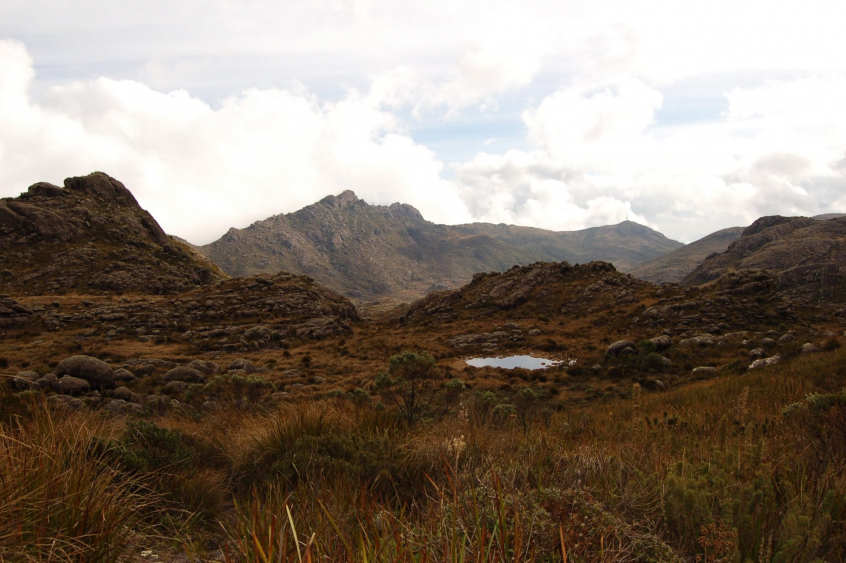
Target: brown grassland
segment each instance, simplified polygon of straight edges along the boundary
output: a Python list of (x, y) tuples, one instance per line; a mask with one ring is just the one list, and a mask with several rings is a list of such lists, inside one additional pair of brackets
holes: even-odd
[(757, 371), (680, 385), (663, 393), (648, 393), (634, 386), (627, 395), (550, 410), (541, 399), (524, 407), (495, 393), (466, 389), (432, 416), (409, 427), (375, 401), (352, 394), (289, 401), (277, 409), (227, 408), (215, 414), (167, 413), (115, 420), (101, 413), (50, 411), (39, 397), (4, 395), (0, 463), (0, 547), (4, 561), (118, 561), (150, 551), (162, 560), (172, 552), (200, 558), (219, 549), (228, 561), (842, 561), (846, 556), (846, 350), (836, 349)]

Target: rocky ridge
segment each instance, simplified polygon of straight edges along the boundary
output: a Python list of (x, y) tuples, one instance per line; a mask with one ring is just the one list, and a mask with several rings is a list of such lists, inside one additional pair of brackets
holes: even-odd
[(483, 224), (449, 226), (430, 223), (412, 206), (396, 203), (389, 206), (369, 205), (348, 191), (336, 196), (331, 196), (293, 213), (274, 216), (243, 229), (231, 229), (220, 239), (199, 249), (230, 275), (243, 276), (283, 270), (309, 275), (328, 287), (353, 298), (371, 300), (377, 298), (416, 299), (431, 291), (457, 287), (467, 282), (475, 272), (507, 269), (515, 264), (565, 260), (577, 262), (599, 259), (611, 260), (624, 268), (682, 246), (645, 227), (627, 221), (619, 225), (569, 232), (555, 232), (525, 227)]
[(120, 182), (100, 172), (66, 179), (63, 188), (44, 182), (34, 184), (18, 197), (0, 199), (0, 291), (19, 294), (110, 293), (133, 293), (172, 294), (209, 283), (225, 276), (217, 268), (184, 245), (167, 236), (152, 216), (140, 207), (131, 192)]
[(745, 229), (740, 237), (723, 252), (706, 259), (681, 282), (686, 286), (695, 286), (711, 282), (733, 271), (753, 268), (771, 272), (775, 277), (775, 286), (778, 290), (806, 300), (840, 302), (846, 301), (846, 217), (837, 217), (825, 220), (771, 216), (761, 218)]

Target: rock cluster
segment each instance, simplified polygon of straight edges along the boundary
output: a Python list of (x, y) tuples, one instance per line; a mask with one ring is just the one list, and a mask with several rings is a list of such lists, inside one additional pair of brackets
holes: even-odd
[(7, 328), (19, 326), (26, 324), (33, 315), (33, 311), (28, 308), (21, 305), (16, 301), (7, 295), (0, 295), (0, 328)]

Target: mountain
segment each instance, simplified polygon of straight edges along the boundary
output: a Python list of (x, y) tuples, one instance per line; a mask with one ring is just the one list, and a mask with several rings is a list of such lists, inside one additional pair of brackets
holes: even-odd
[(430, 291), (457, 287), (470, 280), (474, 273), (484, 271), (502, 271), (516, 264), (564, 260), (579, 262), (602, 259), (614, 262), (624, 269), (682, 246), (649, 228), (631, 222), (573, 232), (555, 232), (507, 225), (477, 224), (450, 226), (428, 222), (413, 206), (397, 203), (387, 206), (368, 205), (349, 190), (337, 196), (329, 196), (294, 213), (276, 215), (243, 229), (231, 229), (220, 239), (199, 249), (229, 275), (240, 276), (284, 270), (309, 275), (337, 292), (359, 299), (385, 298), (414, 299)]
[(703, 261), (711, 255), (725, 251), (729, 245), (740, 237), (744, 227), (732, 227), (717, 231), (692, 243), (645, 262), (630, 270), (631, 274), (637, 278), (655, 283), (670, 282), (679, 282)]
[(683, 285), (698, 285), (706, 283), (734, 270), (749, 268), (766, 270), (776, 274), (779, 289), (810, 299), (828, 301), (846, 301), (846, 216), (824, 220), (801, 217), (768, 216), (760, 218), (744, 230), (740, 237), (723, 252), (708, 258), (682, 280)]
[(44, 182), (35, 184), (17, 198), (0, 198), (0, 292), (23, 294), (99, 293), (108, 292), (172, 293), (197, 287), (225, 277), (219, 269), (191, 248), (168, 236), (150, 214), (141, 208), (131, 192), (120, 182), (101, 172), (96, 172), (86, 176), (65, 179), (63, 188)]

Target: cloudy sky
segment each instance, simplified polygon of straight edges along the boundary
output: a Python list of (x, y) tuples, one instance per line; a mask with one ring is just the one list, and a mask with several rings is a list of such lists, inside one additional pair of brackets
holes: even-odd
[(1, 0), (0, 5), (0, 196), (14, 196), (39, 180), (60, 184), (64, 178), (101, 169), (124, 182), (167, 231), (199, 244), (213, 241), (226, 231), (349, 189), (373, 204), (411, 203), (430, 220), (443, 223), (482, 221), (571, 230), (632, 219), (687, 243), (724, 226), (746, 225), (763, 214), (808, 215), (846, 210), (846, 3), (841, 0), (708, 0), (556, 0), (552, 1), (258, 0)]

